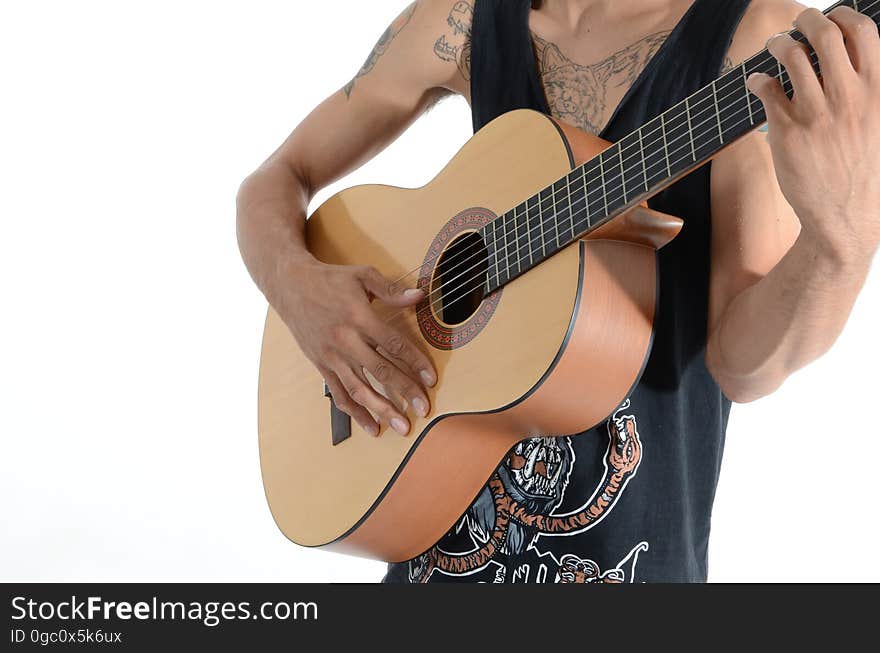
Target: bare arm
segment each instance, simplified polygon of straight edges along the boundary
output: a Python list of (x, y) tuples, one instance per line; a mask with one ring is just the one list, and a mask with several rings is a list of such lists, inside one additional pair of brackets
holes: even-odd
[[(415, 305), (422, 297), (419, 291), (393, 287), (374, 270), (327, 265), (315, 259), (305, 246), (304, 229), (307, 207), (316, 192), (366, 162), (389, 144), (436, 100), (465, 83), (458, 64), (435, 55), (435, 40), (448, 29), (447, 21), (454, 4), (452, 0), (422, 0), (407, 7), (389, 26), (355, 77), (339, 91), (324, 101), (300, 124), (273, 155), (242, 183), (237, 199), (237, 231), (242, 256), (256, 284), (289, 327), (300, 346), (325, 377), (338, 406), (358, 421), (367, 432), (378, 433), (379, 426), (373, 415), (402, 434), (410, 430), (407, 416), (369, 386), (364, 376), (364, 368), (405, 396), (414, 410), (424, 415), (429, 409), (424, 387), (437, 382), (429, 359), (391, 327), (380, 323), (369, 304), (374, 299), (399, 307)], [(378, 347), (392, 353), (386, 359), (377, 351)]]
[[(878, 241), (878, 211), (874, 203), (880, 199), (880, 187), (868, 177), (878, 164), (877, 128), (860, 121), (877, 112), (870, 107), (877, 97), (876, 84), (869, 81), (867, 57), (861, 59), (865, 69), (856, 74), (843, 46), (841, 28), (854, 43), (856, 30), (862, 46), (880, 65), (880, 51), (875, 28), (855, 28), (855, 13), (835, 13), (840, 29), (813, 9), (798, 18), (798, 27), (818, 50), (825, 77), (824, 89), (810, 68), (804, 52), (788, 37), (771, 40), (770, 47), (794, 79), (796, 98), (790, 103), (775, 80), (767, 78), (750, 79), (750, 87), (762, 99), (768, 112), (769, 140), (762, 133), (749, 136), (717, 157), (712, 169), (713, 253), (707, 365), (726, 394), (737, 402), (751, 401), (775, 391), (789, 375), (824, 354), (840, 335), (865, 279)], [(795, 3), (770, 0), (755, 7), (745, 19), (731, 49), (732, 60), (739, 61), (763, 48), (768, 35), (791, 29), (791, 20), (803, 10)], [(839, 91), (845, 84), (853, 95), (849, 103), (840, 102)]]

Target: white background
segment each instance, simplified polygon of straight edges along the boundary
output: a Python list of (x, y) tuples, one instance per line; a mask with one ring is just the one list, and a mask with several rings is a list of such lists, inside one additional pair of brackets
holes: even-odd
[[(234, 233), (234, 197), (239, 183), (319, 101), (349, 79), (404, 0), (339, 1), (329, 2), (6, 2), (0, 16), (0, 179), (2, 322), (0, 345), (0, 501), (0, 580), (194, 580), (375, 581), (383, 574), (383, 564), (294, 547), (277, 531), (263, 499), (256, 436), (256, 381), (264, 303), (239, 260)], [(711, 540), (711, 580), (880, 580), (878, 500), (877, 331), (880, 324), (880, 280), (875, 270), (846, 331), (830, 355), (793, 378), (776, 396), (734, 409)], [(471, 133), (466, 103), (450, 99), (431, 112), (385, 153), (336, 188), (366, 181), (420, 186), (439, 170)]]

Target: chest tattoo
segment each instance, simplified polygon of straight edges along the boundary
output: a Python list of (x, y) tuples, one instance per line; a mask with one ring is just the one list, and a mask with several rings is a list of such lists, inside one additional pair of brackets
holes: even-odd
[(606, 115), (608, 94), (611, 90), (623, 87), (628, 88), (636, 79), (670, 34), (668, 30), (652, 34), (592, 65), (580, 65), (564, 55), (558, 46), (532, 33), (539, 74), (542, 79), (548, 104), (553, 116), (596, 135), (601, 131)]

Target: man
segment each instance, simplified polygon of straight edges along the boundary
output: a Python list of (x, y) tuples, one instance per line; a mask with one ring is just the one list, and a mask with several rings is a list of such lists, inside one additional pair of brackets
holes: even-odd
[[(713, 161), (652, 199), (651, 206), (685, 219), (683, 233), (659, 254), (661, 289), (654, 347), (642, 381), (606, 425), (574, 438), (529, 438), (514, 449), (455, 529), (423, 557), (389, 569), (388, 580), (435, 581), (459, 580), (576, 582), (705, 581), (709, 523), (730, 402), (748, 402), (772, 393), (791, 374), (823, 354), (838, 337), (863, 284), (880, 238), (880, 114), (880, 42), (874, 22), (844, 6), (826, 16), (787, 0), (640, 0), (622, 4), (608, 0), (421, 0), (407, 7), (385, 32), (355, 78), (319, 106), (242, 186), (238, 197), (240, 249), (255, 280), (329, 384), (337, 405), (373, 435), (385, 425), (404, 436), (410, 420), (366, 383), (364, 371), (379, 372), (424, 416), (431, 410), (425, 390), (439, 381), (423, 351), (378, 320), (370, 304), (375, 300), (406, 309), (423, 298), (418, 290), (397, 288), (371, 269), (330, 266), (311, 257), (302, 238), (308, 200), (320, 189), (368, 160), (444, 94), (459, 93), (471, 103), (476, 129), (504, 111), (528, 106), (614, 142), (766, 46), (790, 75), (795, 93), (790, 101), (776, 78), (755, 74), (747, 84), (767, 110), (769, 135), (754, 133), (721, 152)], [(496, 509), (499, 492), (513, 519), (504, 520), (503, 547), (486, 554), (489, 535), (501, 525)], [(816, 50), (823, 76), (815, 76), (807, 49), (787, 35), (793, 21)]]

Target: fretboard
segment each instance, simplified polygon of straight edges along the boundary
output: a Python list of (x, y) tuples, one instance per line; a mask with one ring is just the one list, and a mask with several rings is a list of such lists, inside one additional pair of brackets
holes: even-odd
[[(645, 124), (556, 182), (486, 225), (481, 231), (489, 251), (488, 280), (484, 290), (487, 295), (630, 208), (645, 200), (709, 160), (721, 150), (766, 123), (766, 116), (760, 101), (747, 90), (746, 79), (757, 71), (778, 78), (789, 98), (793, 93), (791, 81), (784, 69), (766, 48)], [(843, 5), (852, 7), (877, 21), (880, 16), (880, 0), (846, 0), (837, 3), (826, 12)], [(791, 31), (792, 38), (808, 46), (814, 70), (820, 72), (816, 54), (800, 31)]]

